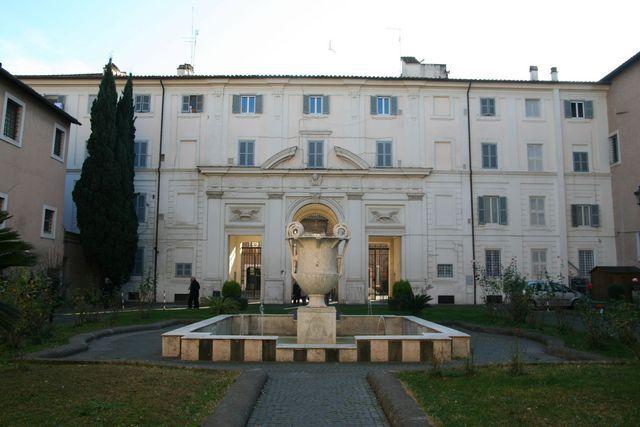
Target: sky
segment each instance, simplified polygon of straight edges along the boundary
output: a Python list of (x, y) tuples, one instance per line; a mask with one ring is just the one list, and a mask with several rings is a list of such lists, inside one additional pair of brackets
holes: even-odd
[(560, 80), (598, 80), (640, 50), (638, 23), (640, 4), (637, 0), (578, 1), (568, 0), (497, 1), (427, 0), (338, 0), (186, 0), (115, 0), (103, 1), (41, 0), (3, 1), (0, 30), (0, 61), (5, 69), (15, 74), (56, 74), (98, 72), (110, 56), (120, 69), (135, 74), (175, 74), (177, 65), (190, 61), (190, 38), (193, 20), (198, 33), (194, 63), (196, 74), (322, 74), (396, 76), (400, 74), (400, 55), (413, 56), (427, 63), (447, 64), (451, 78), (490, 78), (529, 79), (529, 65), (538, 65), (541, 79), (548, 79), (550, 66), (558, 67)]

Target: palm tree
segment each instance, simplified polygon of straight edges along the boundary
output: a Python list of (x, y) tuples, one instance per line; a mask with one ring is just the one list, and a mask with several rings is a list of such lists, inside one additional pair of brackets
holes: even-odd
[[(0, 229), (0, 275), (4, 269), (11, 267), (24, 266), (31, 266), (35, 264), (36, 260), (36, 255), (31, 252), (33, 246), (21, 239), (19, 233), (6, 226)], [(13, 305), (0, 301), (0, 331), (10, 331), (15, 325), (19, 318), (19, 311)], [(0, 211), (0, 225), (6, 222), (10, 217), (6, 211)]]
[[(5, 226), (4, 228), (0, 228), (0, 273), (5, 269), (9, 267), (20, 266), (31, 266), (35, 264), (36, 260), (36, 255), (30, 251), (34, 248), (30, 243), (23, 241), (20, 237), (19, 233), (9, 227)], [(0, 211), (0, 225), (12, 217), (4, 211)]]

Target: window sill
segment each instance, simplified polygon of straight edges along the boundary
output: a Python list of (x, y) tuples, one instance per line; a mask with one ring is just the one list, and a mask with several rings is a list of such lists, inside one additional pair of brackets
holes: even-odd
[(548, 121), (544, 118), (540, 117), (526, 117), (522, 119), (524, 120), (522, 121), (527, 122), (540, 123)]
[(239, 114), (237, 113), (233, 115), (237, 118), (247, 118), (245, 119), (254, 118), (258, 118), (262, 116), (261, 114), (245, 114), (241, 113)]
[(178, 113), (178, 117), (199, 117), (203, 115), (203, 113), (202, 112), (198, 113), (192, 113), (180, 112), (182, 113)]
[(582, 123), (582, 124), (586, 123), (590, 123), (593, 119), (579, 118), (566, 118), (565, 120), (570, 123)]
[(501, 119), (502, 118), (498, 115), (490, 116), (485, 116), (480, 115), (476, 116), (476, 118), (477, 121), (500, 121)]
[(2, 135), (1, 134), (0, 139), (1, 139), (6, 142), (19, 148), (23, 147), (22, 146), (22, 141), (20, 140), (15, 140), (9, 137)]
[(450, 121), (455, 119), (456, 118), (452, 115), (442, 116), (435, 116), (435, 115), (430, 117), (430, 120), (439, 120)]
[(47, 234), (41, 233), (40, 237), (44, 239), (53, 240), (55, 240), (55, 235), (53, 234)]
[(51, 158), (61, 163), (64, 163), (64, 159), (61, 157), (57, 156), (53, 154), (52, 153)]
[(392, 120), (396, 118), (398, 116), (396, 115), (371, 115), (371, 118), (375, 120)]
[[(145, 118), (149, 118), (154, 117), (154, 113), (152, 112), (147, 112), (145, 113), (134, 113), (135, 118), (136, 117)], [(189, 113), (192, 114), (202, 114), (200, 113)], [(188, 114), (186, 113), (181, 113), (184, 114)]]
[(323, 114), (325, 113), (320, 114), (312, 113), (303, 113), (303, 116), (306, 118), (321, 119), (327, 119), (329, 116), (329, 114)]

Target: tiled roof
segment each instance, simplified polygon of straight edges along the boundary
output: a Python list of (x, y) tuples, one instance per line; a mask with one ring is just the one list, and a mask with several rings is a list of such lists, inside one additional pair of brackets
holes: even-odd
[[(302, 75), (280, 74), (258, 74), (218, 75), (214, 74), (212, 75), (133, 75), (133, 79), (144, 80), (187, 80), (210, 79), (354, 79), (369, 80), (392, 81), (421, 81), (444, 82), (463, 82), (521, 84), (543, 85), (546, 84), (574, 84), (578, 85), (583, 84), (590, 84), (603, 85), (608, 83), (601, 81), (561, 81), (539, 80), (495, 79), (430, 78), (418, 77), (380, 76), (336, 75)], [(69, 79), (73, 80), (92, 79), (101, 79), (102, 73), (87, 73), (85, 74), (59, 74), (37, 75), (19, 75), (18, 78), (23, 79), (45, 79), (62, 80)], [(115, 76), (116, 79), (125, 79), (127, 76)]]
[(55, 114), (74, 124), (81, 125), (78, 120), (53, 104), (36, 91), (30, 86), (26, 84), (2, 67), (0, 62), (0, 75), (29, 95), (44, 108), (48, 109)]

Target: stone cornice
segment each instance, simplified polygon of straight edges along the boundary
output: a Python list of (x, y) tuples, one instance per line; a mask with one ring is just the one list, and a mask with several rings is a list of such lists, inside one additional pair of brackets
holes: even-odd
[(270, 169), (250, 168), (226, 166), (198, 166), (199, 172), (204, 175), (217, 176), (277, 176), (281, 177), (288, 176), (306, 176), (319, 175), (324, 177), (355, 176), (379, 177), (398, 178), (424, 178), (430, 175), (432, 168), (399, 168), (369, 169), (367, 170), (355, 169)]

